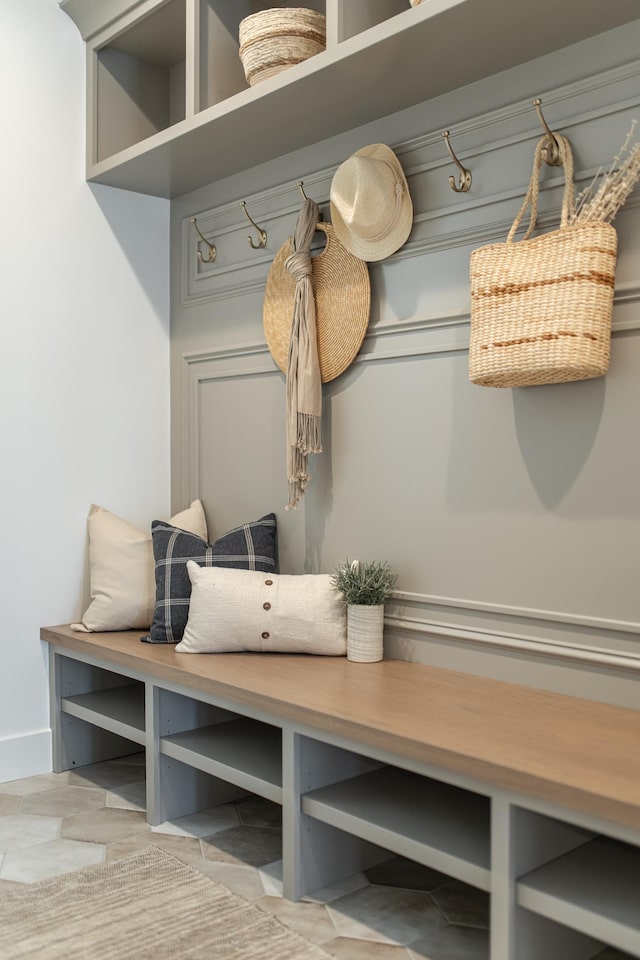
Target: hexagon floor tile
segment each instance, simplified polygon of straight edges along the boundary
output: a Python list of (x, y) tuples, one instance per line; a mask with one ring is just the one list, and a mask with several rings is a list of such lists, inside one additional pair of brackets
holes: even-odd
[(19, 849), (30, 847), (56, 839), (59, 835), (61, 819), (54, 817), (31, 815), (21, 813), (0, 818), (0, 852), (4, 853)]
[[(258, 797), (250, 797), (149, 828), (145, 820), (145, 759), (143, 751), (126, 757), (57, 774), (45, 774), (0, 785), (0, 891), (83, 868), (155, 844), (278, 917), (283, 922), (319, 944), (337, 960), (487, 960), (489, 895), (401, 857), (392, 857), (380, 865), (318, 891), (295, 904), (282, 900), (281, 807)], [(633, 960), (619, 951), (605, 949), (593, 960)]]
[(445, 925), (447, 921), (428, 893), (393, 887), (370, 885), (328, 903), (327, 909), (340, 936), (406, 945)]
[(185, 837), (206, 837), (238, 825), (238, 816), (234, 805), (228, 804), (215, 809), (206, 810), (163, 823), (152, 827), (153, 832)]
[(0, 879), (18, 881), (29, 883), (50, 878), (102, 862), (105, 855), (104, 846), (97, 844), (61, 839), (29, 847), (11, 851), (6, 854), (0, 870)]

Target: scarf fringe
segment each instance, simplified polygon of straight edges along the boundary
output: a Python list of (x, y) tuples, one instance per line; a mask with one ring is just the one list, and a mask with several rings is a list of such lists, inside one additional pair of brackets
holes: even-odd
[(321, 429), (321, 417), (316, 415), (297, 412), (297, 433), (296, 444), (297, 448), (305, 457), (310, 454), (322, 452)]
[(307, 471), (307, 456), (296, 447), (291, 449), (291, 466), (292, 472), (288, 478), (289, 490), (288, 502), (286, 506), (287, 510), (296, 508), (298, 503), (301, 499), (311, 478)]
[(286, 509), (295, 509), (311, 479), (308, 470), (308, 455), (322, 452), (321, 437), (321, 417), (310, 414), (297, 413), (297, 431), (296, 444), (290, 448), (291, 473), (288, 478), (289, 486), (289, 494)]

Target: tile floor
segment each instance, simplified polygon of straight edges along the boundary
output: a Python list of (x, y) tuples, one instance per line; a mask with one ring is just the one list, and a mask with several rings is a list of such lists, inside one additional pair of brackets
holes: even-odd
[[(144, 754), (57, 773), (0, 784), (0, 890), (41, 880), (125, 855), (153, 843), (269, 912), (340, 960), (488, 960), (488, 895), (460, 882), (399, 857), (295, 904), (283, 899), (280, 876), (281, 836), (280, 807), (254, 796), (152, 828), (145, 822)], [(626, 960), (626, 955), (606, 949), (597, 960)]]

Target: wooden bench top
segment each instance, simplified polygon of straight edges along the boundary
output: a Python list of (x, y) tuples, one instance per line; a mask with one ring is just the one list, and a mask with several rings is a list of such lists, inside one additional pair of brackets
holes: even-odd
[(118, 667), (217, 696), (241, 706), (251, 706), (283, 720), (306, 725), (411, 759), (640, 831), (640, 710), (620, 707), (439, 668), (396, 660), (362, 664), (342, 658), (283, 654), (178, 654), (172, 645), (140, 643), (141, 631), (93, 634), (77, 633), (65, 625), (42, 628), (40, 639)]

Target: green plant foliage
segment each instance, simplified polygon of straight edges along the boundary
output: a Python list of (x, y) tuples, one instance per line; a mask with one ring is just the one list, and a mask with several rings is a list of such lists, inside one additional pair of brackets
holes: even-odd
[(347, 559), (337, 566), (332, 577), (332, 582), (347, 604), (376, 605), (384, 604), (389, 597), (395, 585), (397, 577), (393, 572), (388, 562), (373, 561), (364, 563), (356, 560), (352, 561)]

